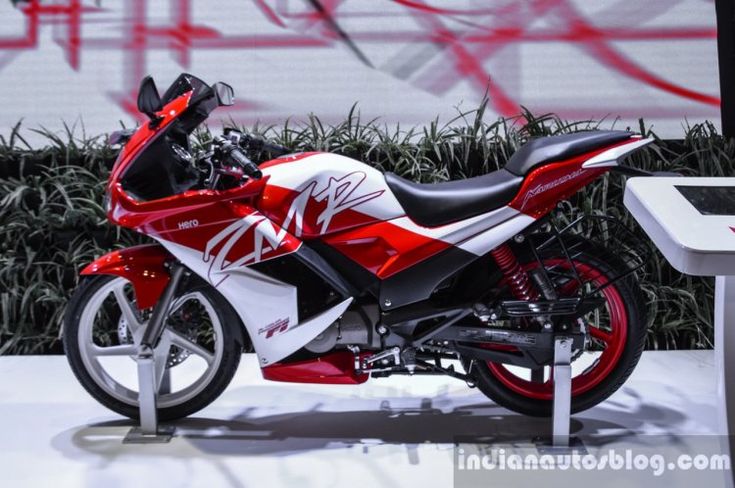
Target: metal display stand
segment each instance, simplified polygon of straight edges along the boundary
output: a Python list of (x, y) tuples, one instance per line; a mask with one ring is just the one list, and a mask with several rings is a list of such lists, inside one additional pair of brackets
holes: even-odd
[[(122, 441), (126, 444), (138, 444), (169, 443), (175, 432), (175, 427), (158, 425), (157, 408), (158, 387), (155, 376), (155, 359), (153, 355), (153, 350), (141, 351), (136, 358), (139, 390), (139, 415), (140, 425), (132, 428)], [(170, 380), (164, 379), (161, 386), (165, 386)], [(168, 377), (168, 372), (163, 375)]]
[[(170, 388), (170, 381), (165, 373), (160, 386), (156, 384), (155, 373), (155, 360), (152, 349), (145, 350), (141, 346), (141, 351), (136, 359), (138, 367), (140, 425), (132, 428), (124, 439), (122, 443), (133, 444), (169, 443), (175, 432), (175, 426), (160, 426), (158, 423), (156, 403), (159, 389), (162, 392)], [(551, 445), (556, 448), (566, 448), (570, 446), (571, 383), (572, 379), (571, 364), (573, 338), (562, 336), (558, 336), (555, 340), (553, 376), (552, 438)]]
[(553, 373), (552, 437), (552, 447), (569, 447), (570, 443), (571, 389), (572, 375), (571, 367), (572, 347), (572, 338), (561, 336), (555, 337)]
[[(123, 443), (136, 444), (169, 443), (175, 432), (175, 426), (159, 426), (157, 414), (157, 398), (159, 393), (170, 392), (170, 376), (164, 365), (158, 365), (162, 370), (158, 379), (154, 346), (158, 341), (165, 326), (165, 319), (178, 285), (186, 269), (181, 264), (173, 264), (171, 271), (171, 278), (152, 314), (146, 326), (139, 344), (136, 358), (139, 390), (139, 413), (140, 425), (132, 428), (124, 438)], [(571, 378), (572, 337), (556, 336), (555, 341), (553, 372), (552, 447), (568, 447), (570, 443)], [(157, 360), (165, 360), (164, 356)]]
[[(142, 350), (136, 359), (138, 366), (138, 371), (140, 425), (132, 428), (124, 438), (123, 443), (136, 444), (169, 443), (175, 432), (175, 427), (159, 425), (157, 415), (157, 403), (158, 392), (164, 392), (170, 389), (170, 380), (166, 371), (159, 387), (156, 383), (155, 374), (155, 360), (152, 349)], [(572, 379), (571, 369), (572, 341), (570, 337), (560, 336), (555, 339), (553, 375), (552, 437), (551, 442), (552, 447), (565, 448), (570, 446), (571, 383)]]
[[(170, 392), (170, 378), (164, 364), (157, 365), (154, 350), (165, 327), (165, 321), (179, 283), (184, 275), (185, 269), (183, 265), (176, 263), (171, 266), (171, 278), (158, 303), (155, 307), (145, 327), (138, 348), (138, 353), (136, 358), (137, 366), (139, 393), (139, 413), (140, 425), (131, 429), (124, 439), (123, 443), (149, 444), (154, 443), (169, 443), (175, 432), (175, 428), (171, 426), (160, 426), (157, 417), (157, 399), (159, 392)], [(157, 359), (165, 361), (165, 356)]]

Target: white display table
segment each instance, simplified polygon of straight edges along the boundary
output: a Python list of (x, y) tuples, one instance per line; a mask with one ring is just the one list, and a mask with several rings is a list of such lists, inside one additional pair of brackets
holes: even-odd
[[(624, 197), (624, 204), (674, 268), (683, 273), (698, 276), (716, 276), (714, 328), (716, 368), (718, 376), (718, 409), (720, 432), (727, 441), (723, 443), (723, 453), (730, 454), (735, 453), (735, 443), (730, 431), (735, 425), (735, 312), (735, 178), (681, 177), (635, 177), (627, 181)], [(728, 483), (733, 486), (733, 479), (728, 476)]]

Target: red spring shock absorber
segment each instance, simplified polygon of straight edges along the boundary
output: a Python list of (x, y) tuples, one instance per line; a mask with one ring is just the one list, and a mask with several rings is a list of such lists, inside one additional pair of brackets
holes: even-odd
[(495, 260), (507, 282), (515, 299), (529, 301), (536, 299), (536, 294), (533, 288), (528, 274), (521, 266), (512, 250), (508, 244), (503, 244), (489, 252)]

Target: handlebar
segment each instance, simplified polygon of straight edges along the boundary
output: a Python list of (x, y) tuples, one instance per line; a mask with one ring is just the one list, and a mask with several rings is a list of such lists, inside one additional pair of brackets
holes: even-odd
[(242, 148), (247, 150), (260, 151), (264, 150), (274, 155), (279, 156), (293, 152), (290, 148), (276, 144), (268, 142), (263, 138), (250, 134), (245, 134), (237, 129), (228, 127), (224, 129), (224, 138), (229, 140), (233, 143), (238, 145)]
[(227, 161), (242, 168), (244, 174), (252, 178), (257, 179), (262, 178), (262, 172), (254, 162), (250, 160), (244, 152), (235, 144), (223, 137), (219, 136), (214, 139), (214, 143), (218, 146), (224, 157)]

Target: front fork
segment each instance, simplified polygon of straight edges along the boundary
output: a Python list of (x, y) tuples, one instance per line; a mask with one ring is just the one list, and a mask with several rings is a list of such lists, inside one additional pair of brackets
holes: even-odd
[(156, 304), (144, 331), (139, 348), (141, 351), (145, 349), (152, 350), (160, 337), (165, 325), (165, 320), (179, 284), (184, 274), (186, 268), (181, 263), (175, 262), (170, 265), (170, 279), (159, 300)]

